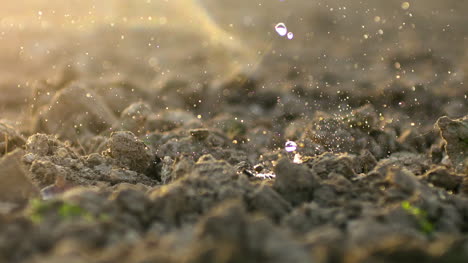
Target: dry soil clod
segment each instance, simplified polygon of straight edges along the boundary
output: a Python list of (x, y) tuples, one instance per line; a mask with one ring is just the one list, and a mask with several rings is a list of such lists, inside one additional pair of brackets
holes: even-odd
[(466, 159), (468, 159), (468, 115), (463, 118), (453, 120), (447, 117), (442, 117), (437, 121), (437, 125), (440, 130), (442, 138), (446, 141), (446, 147), (445, 145), (446, 152), (452, 162), (454, 167), (456, 171), (461, 172), (465, 169), (464, 164), (465, 166)]
[(23, 204), (32, 198), (38, 197), (39, 193), (37, 188), (32, 184), (29, 178), (28, 173), (21, 161), (24, 151), (19, 149), (18, 149), (0, 158), (0, 202), (6, 202), (21, 203)]
[(123, 132), (116, 132), (112, 133), (108, 142), (108, 148), (107, 153), (124, 167), (128, 167), (129, 169), (140, 173), (144, 173), (151, 163), (152, 157), (151, 152), (145, 144), (137, 138), (134, 134), (130, 132)]

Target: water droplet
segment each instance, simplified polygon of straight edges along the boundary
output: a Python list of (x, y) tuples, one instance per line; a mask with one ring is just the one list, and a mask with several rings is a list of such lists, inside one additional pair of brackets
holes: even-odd
[(276, 32), (281, 36), (285, 36), (287, 33), (287, 28), (285, 24), (283, 23), (278, 23), (275, 27)]
[(297, 152), (294, 156), (293, 163), (301, 164), (302, 162), (301, 156), (302, 157), (299, 153), (298, 153)]
[(297, 148), (297, 144), (293, 141), (287, 141), (285, 144), (285, 150), (288, 152), (292, 152), (296, 150)]
[(401, 4), (401, 8), (404, 10), (405, 10), (409, 9), (410, 5), (410, 3), (408, 2), (404, 2)]
[(293, 40), (294, 34), (292, 32), (288, 32), (287, 34), (287, 38), (291, 40), (292, 38)]
[(272, 179), (276, 178), (276, 175), (272, 173), (258, 173), (255, 177), (262, 179)]

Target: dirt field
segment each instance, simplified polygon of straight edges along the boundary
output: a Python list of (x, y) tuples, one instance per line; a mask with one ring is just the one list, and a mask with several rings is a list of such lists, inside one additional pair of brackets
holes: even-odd
[[(23, 4), (5, 3), (0, 12), (0, 262), (54, 263), (157, 262), (321, 262), (325, 263), (436, 262), (468, 262), (468, 58), (468, 3), (459, 0), (367, 1), (333, 0), (327, 1), (285, 0), (269, 1), (185, 0), (27, 1)], [(283, 22), (293, 37), (280, 36), (274, 27)]]

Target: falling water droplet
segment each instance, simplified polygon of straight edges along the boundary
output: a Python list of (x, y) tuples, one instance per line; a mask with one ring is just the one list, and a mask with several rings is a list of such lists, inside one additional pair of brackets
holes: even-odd
[(292, 38), (293, 40), (294, 34), (292, 32), (288, 32), (287, 34), (287, 38), (291, 40)]
[(293, 141), (287, 141), (285, 144), (285, 150), (288, 152), (292, 152), (296, 150), (297, 148), (297, 144)]
[(404, 2), (401, 4), (401, 8), (404, 10), (405, 10), (409, 9), (410, 5), (410, 3), (408, 2)]
[(294, 156), (293, 161), (293, 163), (301, 164), (302, 162), (302, 158), (301, 160), (302, 156), (298, 153), (297, 152)]
[(285, 36), (287, 33), (287, 28), (285, 24), (283, 23), (278, 23), (275, 27), (276, 32), (281, 36)]
[(276, 178), (276, 175), (272, 173), (260, 173), (255, 176), (255, 177), (263, 179), (272, 179)]

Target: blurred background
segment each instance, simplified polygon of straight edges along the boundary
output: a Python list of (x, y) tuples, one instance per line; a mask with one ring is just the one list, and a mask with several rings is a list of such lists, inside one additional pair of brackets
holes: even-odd
[[(68, 78), (95, 79), (125, 79), (146, 90), (157, 88), (158, 81), (169, 78), (180, 78), (202, 85), (210, 85), (240, 72), (261, 77), (266, 88), (281, 85), (299, 85), (333, 91), (368, 92), (400, 83), (407, 88), (422, 85), (431, 90), (430, 95), (445, 94), (466, 103), (467, 38), (468, 34), (467, 19), (468, 2), (456, 0), (369, 1), (335, 0), (326, 1), (306, 0), (97, 0), (25, 0), (20, 2), (3, 1), (0, 11), (0, 118), (16, 119), (29, 113), (26, 109), (32, 104), (31, 89), (40, 82), (56, 85), (66, 82)], [(294, 36), (291, 40), (281, 36), (274, 30), (277, 23), (284, 23)], [(449, 114), (460, 115), (455, 107)]]

